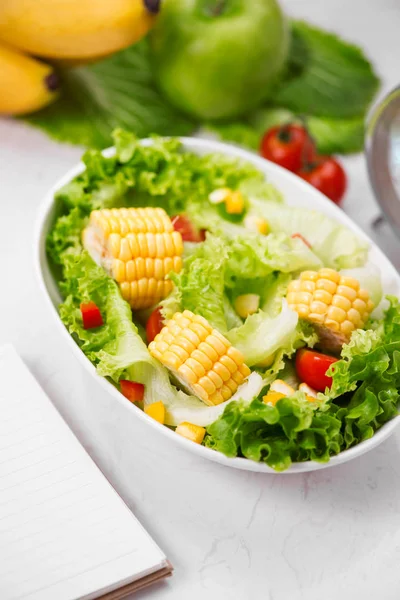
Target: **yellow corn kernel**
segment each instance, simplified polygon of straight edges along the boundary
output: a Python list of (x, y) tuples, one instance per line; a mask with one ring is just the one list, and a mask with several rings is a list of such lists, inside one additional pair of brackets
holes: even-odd
[(301, 283), (301, 291), (306, 292), (313, 294), (315, 290), (315, 283), (314, 281), (310, 281), (302, 280)]
[(294, 394), (295, 392), (294, 388), (282, 380), (281, 379), (277, 379), (270, 385), (270, 390), (282, 393), (286, 396), (290, 396)]
[(323, 279), (318, 279), (318, 280), (315, 285), (317, 289), (326, 291), (327, 292), (331, 294), (331, 295), (335, 293), (337, 286), (335, 282), (327, 279), (321, 278)]
[(338, 284), (340, 279), (341, 278), (339, 273), (333, 269), (329, 268), (323, 268), (319, 270), (318, 274), (319, 278), (326, 279)]
[(234, 306), (235, 310), (240, 317), (245, 319), (250, 315), (256, 313), (259, 308), (260, 302), (260, 296), (256, 294), (244, 294), (236, 298), (234, 302)]
[(317, 399), (317, 394), (318, 392), (305, 383), (300, 383), (298, 390), (306, 394), (307, 399), (311, 398), (312, 402), (316, 397)]
[(347, 316), (348, 320), (352, 322), (356, 328), (358, 328), (362, 326), (363, 322), (363, 318), (360, 313), (359, 311), (354, 308), (352, 308), (347, 312)]
[(267, 235), (269, 232), (269, 225), (267, 221), (263, 218), (252, 215), (248, 215), (244, 220), (244, 224), (245, 228), (252, 232), (261, 234), (262, 235)]
[[(320, 343), (327, 342), (332, 350), (339, 350), (343, 343), (349, 340), (350, 335), (355, 328), (364, 326), (374, 306), (365, 290), (361, 289), (358, 281), (352, 277), (342, 276), (332, 269), (322, 268), (318, 272), (308, 271), (301, 273), (299, 280), (291, 282), (288, 287), (287, 300), (289, 307), (297, 312), (299, 316), (315, 324), (319, 329)], [(324, 335), (324, 328), (329, 330), (333, 335)]]
[[(177, 313), (165, 325), (161, 331), (149, 345), (149, 350), (152, 355), (165, 365), (189, 392), (196, 395), (207, 404), (215, 405), (229, 399), (250, 374), (250, 369), (245, 365), (242, 354), (219, 332), (211, 327), (206, 320), (186, 310), (182, 313)], [(205, 341), (200, 340), (206, 336)]]
[(327, 318), (331, 320), (336, 321), (341, 324), (346, 318), (346, 312), (340, 308), (339, 308), (335, 306), (329, 306), (326, 311)]
[(351, 321), (347, 320), (340, 324), (340, 330), (345, 336), (350, 337), (351, 333), (354, 331), (355, 327), (353, 323)]
[(183, 244), (181, 234), (173, 229), (172, 221), (162, 208), (121, 208), (96, 211), (91, 212), (88, 226), (83, 233), (83, 244), (95, 260), (101, 264), (118, 283), (124, 298), (135, 309), (148, 308), (156, 304), (172, 290), (173, 282), (165, 278), (172, 271), (179, 272), (182, 267)]
[(306, 305), (298, 304), (297, 306), (296, 304), (296, 309), (300, 318), (307, 319), (310, 313), (310, 307)]
[(244, 210), (245, 204), (243, 196), (240, 191), (235, 191), (230, 194), (225, 200), (226, 210), (228, 214), (242, 214)]
[(206, 432), (205, 428), (188, 422), (181, 422), (177, 427), (175, 431), (178, 434), (198, 444), (202, 443)]
[(348, 287), (353, 289), (357, 292), (359, 290), (360, 286), (359, 282), (355, 279), (351, 277), (341, 276), (340, 279), (340, 285)]
[(313, 301), (310, 306), (310, 310), (312, 313), (321, 314), (325, 314), (327, 310), (327, 305), (324, 303), (320, 301)]
[(314, 293), (313, 298), (317, 301), (323, 302), (325, 305), (329, 306), (332, 302), (332, 296), (328, 291), (320, 289), (317, 289)]
[(158, 422), (164, 425), (165, 419), (165, 407), (163, 402), (159, 401), (147, 405), (144, 409), (144, 412)]
[(301, 273), (300, 277), (300, 281), (312, 281), (316, 282), (318, 278), (318, 273), (314, 271), (305, 271)]
[(278, 392), (269, 390), (267, 394), (263, 396), (263, 402), (270, 405), (275, 406), (277, 402), (281, 399), (285, 397), (285, 394)]
[(352, 304), (350, 300), (344, 296), (339, 295), (335, 294), (332, 299), (332, 306), (336, 306), (336, 307), (340, 308), (346, 312), (352, 307)]

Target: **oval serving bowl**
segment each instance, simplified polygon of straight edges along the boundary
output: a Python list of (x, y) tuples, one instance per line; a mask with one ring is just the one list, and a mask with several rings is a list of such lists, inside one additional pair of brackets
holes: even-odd
[[(142, 419), (144, 427), (153, 427), (162, 435), (168, 436), (185, 449), (202, 457), (230, 467), (244, 470), (277, 474), (274, 470), (263, 463), (259, 463), (243, 458), (229, 458), (214, 450), (195, 444), (155, 421), (134, 405), (128, 402), (116, 388), (104, 378), (97, 375), (94, 367), (70, 335), (59, 317), (57, 307), (61, 300), (59, 292), (50, 270), (45, 249), (46, 237), (53, 220), (55, 208), (54, 203), (54, 193), (84, 169), (81, 163), (66, 173), (46, 195), (39, 216), (35, 239), (35, 262), (40, 284), (60, 332), (79, 360), (98, 382), (105, 388), (115, 401), (123, 404), (127, 413), (127, 419)], [(400, 296), (400, 277), (394, 267), (380, 250), (345, 213), (314, 188), (290, 172), (248, 151), (222, 143), (198, 138), (181, 138), (184, 150), (199, 154), (219, 153), (245, 160), (255, 165), (283, 194), (286, 204), (294, 206), (301, 206), (318, 210), (342, 224), (367, 241), (370, 245), (369, 260), (378, 266), (381, 272), (384, 292)], [(283, 474), (313, 471), (341, 464), (363, 454), (377, 446), (390, 436), (398, 424), (400, 417), (396, 417), (377, 431), (373, 437), (335, 456), (327, 463), (307, 462), (295, 463)], [(110, 148), (103, 153), (107, 156), (113, 155), (114, 149)], [(151, 144), (151, 140), (143, 140), (143, 144)]]

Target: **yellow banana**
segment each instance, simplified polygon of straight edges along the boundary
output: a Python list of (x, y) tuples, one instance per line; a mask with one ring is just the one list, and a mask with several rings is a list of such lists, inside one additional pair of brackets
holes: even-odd
[(152, 25), (159, 5), (159, 0), (0, 0), (0, 40), (20, 49), (38, 56), (56, 59), (91, 60), (105, 56), (133, 44), (146, 34)]
[(58, 78), (52, 67), (36, 60), (4, 45), (0, 44), (0, 114), (10, 114), (14, 115), (32, 112), (45, 106), (54, 100), (57, 96)]

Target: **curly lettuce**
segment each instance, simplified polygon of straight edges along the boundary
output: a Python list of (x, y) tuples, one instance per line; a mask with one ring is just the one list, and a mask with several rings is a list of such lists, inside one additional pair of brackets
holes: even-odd
[(241, 456), (263, 462), (278, 471), (286, 470), (293, 462), (311, 460), (326, 462), (332, 456), (373, 436), (379, 428), (398, 414), (400, 383), (400, 304), (397, 298), (389, 297), (390, 305), (383, 319), (374, 330), (354, 332), (349, 344), (343, 347), (341, 359), (331, 366), (332, 386), (328, 396), (321, 394), (316, 402), (309, 402), (298, 392), (291, 397), (278, 401), (275, 407), (263, 404), (259, 398), (246, 405), (236, 402), (230, 404), (219, 419), (208, 428), (207, 446), (231, 456)]

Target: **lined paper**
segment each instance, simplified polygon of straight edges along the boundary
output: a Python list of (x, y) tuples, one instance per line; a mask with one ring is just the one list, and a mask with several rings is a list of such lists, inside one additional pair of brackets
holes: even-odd
[(71, 600), (95, 598), (156, 571), (166, 566), (166, 557), (155, 544), (105, 478), (75, 437), (12, 347), (0, 348), (0, 600)]

